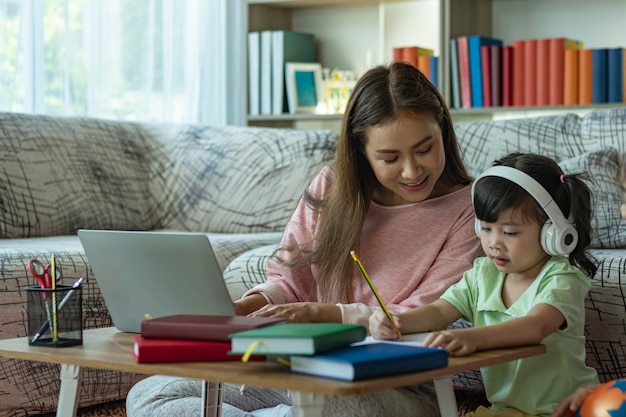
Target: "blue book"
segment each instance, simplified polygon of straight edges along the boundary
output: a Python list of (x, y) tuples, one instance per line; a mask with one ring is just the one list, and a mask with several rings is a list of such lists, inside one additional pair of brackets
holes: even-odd
[(623, 56), (623, 48), (608, 48), (607, 67), (607, 102), (612, 103), (620, 103), (624, 101), (623, 92), (623, 73), (624, 69)]
[(292, 372), (348, 381), (360, 380), (446, 367), (448, 363), (448, 352), (442, 349), (425, 347), (398, 343), (377, 342), (373, 343), (358, 344), (317, 355), (305, 356), (296, 355), (290, 357), (290, 368)]
[(437, 88), (439, 89), (439, 57), (437, 56), (431, 56), (429, 57), (430, 61), (430, 80), (433, 85)]
[(472, 100), (472, 107), (484, 107), (483, 90), (483, 82), (481, 60), (481, 46), (486, 45), (503, 45), (503, 41), (500, 39), (476, 35), (468, 36), (468, 44), (470, 77)]
[(606, 103), (608, 98), (607, 93), (607, 81), (608, 75), (607, 71), (608, 61), (608, 50), (603, 48), (592, 49), (592, 103)]

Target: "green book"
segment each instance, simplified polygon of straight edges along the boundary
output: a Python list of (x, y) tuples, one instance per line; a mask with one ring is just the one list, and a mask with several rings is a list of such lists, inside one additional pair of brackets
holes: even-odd
[(290, 355), (294, 354), (309, 355), (325, 352), (347, 346), (352, 343), (364, 340), (366, 336), (366, 329), (363, 325), (335, 323), (286, 323), (272, 325), (262, 328), (230, 334), (231, 344), (231, 354), (243, 354), (248, 353), (270, 355)]

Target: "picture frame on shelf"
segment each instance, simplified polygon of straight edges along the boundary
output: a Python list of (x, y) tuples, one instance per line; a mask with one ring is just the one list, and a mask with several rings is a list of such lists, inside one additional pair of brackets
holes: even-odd
[(320, 63), (310, 63), (288, 62), (285, 66), (285, 78), (289, 112), (290, 114), (303, 113), (319, 113), (318, 109), (322, 96), (322, 67)]

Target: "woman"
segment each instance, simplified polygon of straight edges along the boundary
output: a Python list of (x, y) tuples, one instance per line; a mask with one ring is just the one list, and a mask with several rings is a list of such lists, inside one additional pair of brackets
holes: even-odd
[[(234, 303), (236, 314), (287, 318), (292, 322), (335, 322), (368, 324), (369, 316), (379, 308), (376, 299), (350, 257), (350, 250), (356, 250), (390, 312), (399, 313), (435, 300), (471, 266), (475, 258), (482, 254), (479, 241), (474, 232), (474, 220), (469, 187), (471, 180), (463, 164), (449, 112), (438, 90), (415, 68), (403, 62), (369, 69), (356, 83), (344, 116), (334, 164), (322, 169), (303, 196), (285, 230), (279, 248), (267, 265), (267, 281), (249, 291)], [(433, 384), (422, 384), (365, 396), (328, 397), (324, 407), (324, 416), (439, 416)], [(130, 392), (127, 401), (127, 416), (198, 416), (200, 412), (200, 382), (155, 376), (138, 383)], [(255, 409), (277, 407), (263, 412), (278, 416), (291, 402), (286, 392), (248, 387), (241, 395), (237, 387), (226, 385), (224, 391), (224, 416), (250, 416)]]

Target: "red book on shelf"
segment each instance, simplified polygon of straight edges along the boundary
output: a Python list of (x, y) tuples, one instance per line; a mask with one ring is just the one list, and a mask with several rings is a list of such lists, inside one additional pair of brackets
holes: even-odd
[(502, 106), (502, 53), (503, 45), (490, 45), (490, 65), (491, 87), (491, 106)]
[(554, 106), (565, 104), (565, 57), (566, 51), (582, 48), (582, 42), (562, 37), (550, 38), (550, 57), (549, 96), (549, 104)]
[(563, 89), (563, 105), (577, 105), (579, 102), (578, 94), (579, 94), (579, 49), (566, 49), (564, 52), (564, 66)]
[(392, 50), (392, 61), (395, 62), (403, 62), (403, 47), (393, 47)]
[(549, 80), (551, 68), (550, 67), (550, 39), (548, 38), (536, 39), (536, 105), (541, 106), (548, 106), (550, 99), (550, 91)]
[(513, 106), (513, 73), (514, 69), (513, 62), (513, 56), (514, 54), (512, 45), (504, 45), (501, 52), (502, 58), (502, 76), (501, 74), (502, 82), (502, 106)]
[(524, 44), (524, 106), (536, 106), (537, 104), (537, 39), (525, 39)]
[(195, 315), (179, 314), (150, 319), (151, 320), (143, 320), (141, 324), (141, 335), (145, 338), (180, 339), (188, 339), (229, 342), (230, 340), (228, 335), (245, 330), (249, 330), (284, 322), (284, 319), (267, 317), (229, 316), (213, 315)]
[(512, 42), (513, 54), (513, 67), (512, 73), (513, 85), (513, 106), (525, 106), (525, 98), (524, 94), (525, 88), (524, 84), (525, 80), (524, 74), (525, 64), (525, 45), (524, 40), (517, 40)]
[[(231, 348), (231, 342), (223, 342), (200, 340), (189, 340), (145, 338), (140, 335), (133, 335), (134, 346), (132, 355), (136, 362), (141, 363), (176, 362), (217, 361), (234, 361), (241, 360), (242, 355), (232, 355), (228, 354)], [(264, 356), (258, 355), (250, 358), (250, 360), (257, 360), (264, 359)]]
[(579, 52), (579, 87), (578, 104), (592, 104), (592, 49), (581, 49)]
[(471, 85), (469, 61), (469, 52), (468, 37), (463, 36), (458, 38), (457, 39), (457, 50), (458, 56), (459, 76), (461, 96), (461, 104), (462, 108), (472, 108), (472, 100)]
[(491, 45), (483, 45), (480, 47), (481, 61), (482, 79), (483, 107), (492, 107), (492, 98), (491, 85), (492, 81), (491, 66)]

